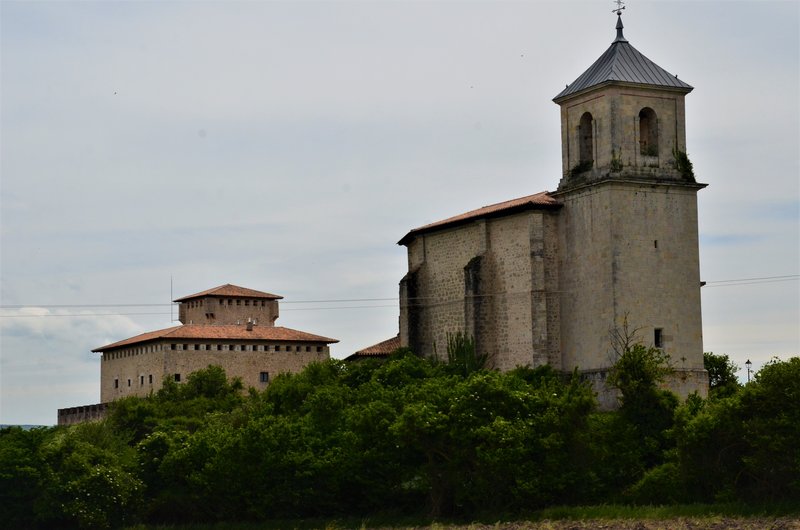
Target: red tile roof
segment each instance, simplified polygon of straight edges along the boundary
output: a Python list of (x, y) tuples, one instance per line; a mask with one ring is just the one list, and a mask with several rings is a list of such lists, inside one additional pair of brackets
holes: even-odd
[(399, 335), (396, 336), (358, 351), (344, 359), (347, 360), (351, 360), (368, 357), (381, 357), (389, 355), (401, 347), (400, 339)]
[(398, 244), (405, 245), (418, 235), (462, 224), (481, 218), (497, 217), (532, 209), (558, 209), (563, 204), (551, 196), (549, 192), (545, 191), (539, 193), (487, 206), (417, 228), (413, 229), (400, 240)]
[(230, 284), (225, 284), (211, 289), (176, 299), (174, 302), (179, 302), (201, 297), (209, 296), (230, 297), (241, 297), (265, 299), (275, 300), (284, 298), (282, 296), (246, 288)]
[(340, 342), (336, 339), (325, 337), (283, 327), (254, 326), (249, 332), (246, 325), (224, 325), (188, 324), (146, 333), (91, 350), (95, 352), (103, 352), (118, 348), (162, 339), (171, 340), (236, 340), (269, 341), (313, 342), (319, 342), (328, 344)]

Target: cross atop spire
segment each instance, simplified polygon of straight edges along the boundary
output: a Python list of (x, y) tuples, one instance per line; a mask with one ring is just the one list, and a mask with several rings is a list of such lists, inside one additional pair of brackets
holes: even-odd
[(623, 0), (613, 0), (613, 2), (617, 4), (616, 8), (611, 11), (614, 12), (619, 16), (621, 16), (621, 12), (625, 9), (624, 2)]

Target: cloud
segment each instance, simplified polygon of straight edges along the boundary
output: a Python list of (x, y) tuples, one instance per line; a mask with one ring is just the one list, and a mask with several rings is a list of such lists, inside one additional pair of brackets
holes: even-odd
[(0, 401), (0, 423), (9, 424), (19, 423), (54, 424), (57, 409), (80, 404), (99, 402), (99, 356), (89, 351), (94, 347), (142, 332), (142, 328), (128, 317), (117, 315), (97, 315), (97, 311), (60, 309), (56, 310), (40, 307), (26, 307), (12, 310), (3, 309), (0, 318), (0, 358), (2, 395)]

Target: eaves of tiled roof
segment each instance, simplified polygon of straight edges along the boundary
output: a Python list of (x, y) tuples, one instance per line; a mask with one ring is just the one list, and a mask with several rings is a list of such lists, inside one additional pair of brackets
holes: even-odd
[(133, 345), (160, 340), (220, 340), (243, 341), (310, 342), (330, 344), (340, 342), (336, 339), (320, 336), (284, 327), (252, 326), (251, 330), (247, 330), (247, 325), (224, 325), (188, 324), (146, 333), (91, 350), (95, 352), (102, 352)]
[(492, 218), (517, 213), (521, 211), (539, 209), (559, 209), (563, 204), (551, 196), (549, 192), (545, 191), (539, 193), (487, 206), (417, 228), (410, 231), (397, 243), (401, 246), (410, 242), (415, 237), (424, 233), (428, 233), (442, 229), (449, 228), (483, 218)]
[(359, 350), (353, 355), (357, 355), (361, 357), (369, 357), (377, 355), (388, 355), (396, 350), (400, 347), (400, 335), (395, 335), (395, 336), (363, 349), (364, 350)]
[(173, 302), (180, 302), (192, 299), (209, 296), (228, 297), (241, 297), (276, 300), (284, 298), (282, 296), (255, 290), (242, 287), (230, 284), (227, 284), (207, 290), (179, 298)]

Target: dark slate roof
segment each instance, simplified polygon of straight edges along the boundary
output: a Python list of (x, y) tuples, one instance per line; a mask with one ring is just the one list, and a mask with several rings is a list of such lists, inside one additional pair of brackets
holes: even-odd
[(691, 91), (693, 87), (661, 68), (638, 51), (625, 39), (622, 33), (622, 22), (619, 16), (617, 24), (617, 36), (605, 53), (571, 84), (555, 97), (554, 101), (558, 103), (568, 97), (596, 86), (615, 82), (662, 87), (683, 91), (687, 93)]

